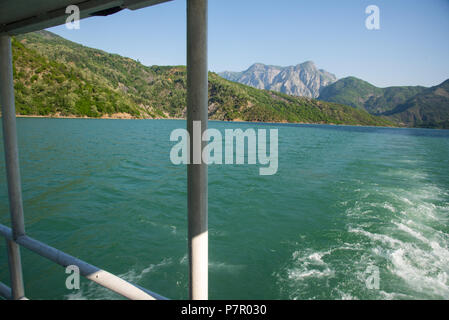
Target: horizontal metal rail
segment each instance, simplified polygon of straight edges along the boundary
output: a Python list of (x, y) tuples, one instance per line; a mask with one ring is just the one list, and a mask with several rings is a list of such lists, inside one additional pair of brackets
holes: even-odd
[[(11, 288), (4, 284), (5, 283), (0, 282), (0, 296), (2, 296), (8, 300), (14, 300), (13, 297)], [(28, 300), (28, 298), (24, 297), (22, 297), (17, 300)]]
[[(18, 244), (56, 263), (64, 267), (71, 265), (76, 265), (79, 269), (81, 275), (92, 281), (129, 299), (136, 300), (168, 300), (168, 299), (139, 286), (132, 284), (117, 276), (63, 252), (28, 236), (24, 235), (18, 237), (15, 241)], [(14, 241), (13, 237), (12, 230), (8, 227), (0, 224), (0, 234), (9, 240)], [(0, 294), (7, 298), (11, 296), (10, 288), (0, 282)]]
[[(6, 21), (0, 24), (0, 101), (3, 123), (3, 132), (10, 212), (12, 229), (0, 224), (0, 232), (7, 240), (9, 272), (11, 289), (0, 282), (0, 294), (13, 299), (25, 299), (20, 252), (20, 245), (64, 267), (75, 264), (79, 269), (81, 275), (129, 299), (167, 299), (159, 295), (128, 282), (108, 272), (87, 263), (26, 235), (24, 220), (17, 137), (11, 42), (10, 35), (28, 32), (64, 23), (66, 16), (64, 8), (54, 10), (36, 15), (32, 14), (21, 20)], [(187, 166), (188, 221), (189, 289), (191, 299), (208, 299), (208, 194), (207, 165), (200, 160), (200, 164), (192, 164)], [(200, 120), (202, 131), (207, 130), (208, 114), (207, 23), (208, 15), (208, 0), (187, 0), (187, 92), (187, 131), (192, 132), (193, 122)], [(87, 1), (77, 0), (81, 10), (81, 17), (109, 9), (126, 8), (135, 9), (160, 3), (169, 0), (93, 0)], [(200, 148), (191, 149), (191, 154), (195, 157), (194, 151), (199, 151), (200, 158), (204, 143)], [(192, 142), (197, 138), (191, 134)]]
[(4, 284), (5, 283), (0, 282), (0, 296), (2, 296), (7, 299), (11, 300), (12, 299), (12, 295), (11, 288), (10, 288)]

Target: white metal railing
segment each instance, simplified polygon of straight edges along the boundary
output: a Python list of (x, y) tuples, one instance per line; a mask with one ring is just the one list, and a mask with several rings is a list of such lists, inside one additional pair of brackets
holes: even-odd
[[(0, 103), (2, 110), (3, 138), (4, 144), (10, 214), (11, 218), (11, 228), (0, 224), (0, 234), (6, 237), (11, 288), (0, 282), (0, 295), (12, 299), (25, 299), (20, 250), (20, 245), (62, 266), (75, 265), (79, 267), (81, 275), (97, 283), (130, 299), (167, 299), (159, 295), (124, 280), (108, 272), (87, 263), (26, 235), (25, 231), (18, 150), (12, 62), (11, 39), (6, 30), (0, 34)], [(191, 161), (187, 167), (188, 223), (189, 289), (191, 299), (208, 299), (208, 192), (207, 167), (205, 163), (195, 164)], [(207, 58), (208, 0), (187, 0), (187, 129), (190, 134), (190, 139), (194, 139), (192, 129), (194, 121), (201, 121), (201, 129), (206, 131), (208, 120), (208, 75)], [(42, 17), (26, 31), (36, 30), (38, 24), (42, 28), (55, 25)], [(165, 1), (162, 0), (143, 1), (147, 6)], [(193, 157), (195, 143), (190, 142), (190, 156)], [(22, 28), (28, 26), (22, 25), (12, 34), (24, 32)], [(202, 147), (199, 153), (201, 158)]]
[(20, 245), (62, 266), (75, 265), (79, 268), (81, 275), (129, 299), (148, 299), (153, 300), (166, 298), (130, 283), (110, 273), (54, 248), (44, 243), (27, 236), (25, 232), (19, 164), (14, 95), (12, 61), (11, 40), (8, 35), (0, 35), (0, 103), (2, 107), (2, 122), (8, 189), (8, 193), (12, 228), (0, 224), (0, 234), (5, 237), (7, 245), (9, 270), (11, 283), (11, 288), (0, 282), (0, 295), (8, 299), (26, 299), (24, 289), (20, 251)]
[[(81, 275), (88, 279), (129, 299), (138, 300), (167, 300), (167, 298), (140, 287), (132, 284), (108, 272), (63, 252), (28, 236), (24, 235), (19, 237), (15, 241), (16, 243), (54, 262), (64, 267), (71, 265), (76, 265), (79, 269)], [(0, 234), (5, 237), (7, 241), (13, 241), (12, 229), (0, 224)], [(0, 294), (8, 299), (12, 299), (12, 293), (10, 288), (0, 282)]]

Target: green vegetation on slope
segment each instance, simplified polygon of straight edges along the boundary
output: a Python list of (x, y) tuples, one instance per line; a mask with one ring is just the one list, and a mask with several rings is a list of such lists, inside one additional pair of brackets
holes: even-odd
[[(145, 66), (134, 60), (76, 44), (46, 31), (41, 31), (17, 37), (13, 42), (14, 63), (17, 113), (27, 115), (70, 115), (96, 117), (118, 113), (126, 113), (138, 118), (186, 117), (186, 68), (182, 66)], [(209, 113), (211, 119), (255, 121), (325, 123), (364, 125), (393, 125), (387, 119), (370, 115), (367, 112), (338, 104), (291, 96), (275, 92), (255, 89), (244, 85), (225, 80), (214, 73), (209, 73)]]
[(109, 87), (103, 85), (88, 72), (74, 66), (61, 63), (47, 58), (38, 54), (33, 50), (29, 49), (13, 38), (14, 77), (16, 108), (16, 113), (24, 115), (44, 115), (55, 114), (96, 117), (110, 113), (125, 112), (138, 117), (140, 113), (130, 99)]
[(401, 125), (416, 127), (443, 128), (449, 128), (449, 79), (437, 86), (430, 88), (418, 86), (398, 87), (378, 88), (362, 80), (353, 77), (349, 77), (340, 80), (322, 89), (319, 99), (325, 101), (340, 103), (368, 111), (370, 114), (386, 116), (391, 120)]
[(354, 77), (349, 77), (338, 80), (334, 83), (323, 88), (320, 93), (319, 99), (325, 101), (334, 102), (352, 106), (361, 109), (365, 110), (372, 114), (381, 114), (394, 108), (399, 104), (406, 102), (410, 98), (423, 91), (426, 87), (414, 86), (393, 87), (383, 88), (378, 88), (367, 82)]
[(394, 109), (384, 114), (390, 116), (400, 123), (411, 124), (416, 127), (441, 128), (449, 129), (449, 80), (447, 80), (439, 85), (427, 89), (410, 99), (405, 103), (399, 105)]

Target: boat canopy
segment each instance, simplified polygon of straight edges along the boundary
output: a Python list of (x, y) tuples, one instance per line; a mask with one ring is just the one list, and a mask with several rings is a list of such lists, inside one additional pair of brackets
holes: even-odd
[(125, 9), (134, 10), (173, 0), (86, 0), (41, 0), (37, 1), (23, 0), (11, 0), (13, 1), (0, 0), (0, 34), (15, 35), (40, 30), (59, 25), (64, 24), (69, 15), (66, 11), (67, 7), (71, 5), (76, 5), (80, 10), (80, 19), (87, 18), (93, 16), (103, 16), (115, 13)]

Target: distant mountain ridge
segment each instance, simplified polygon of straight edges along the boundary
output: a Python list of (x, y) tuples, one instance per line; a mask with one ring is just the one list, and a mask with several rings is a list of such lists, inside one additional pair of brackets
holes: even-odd
[(256, 63), (243, 72), (234, 72), (226, 71), (218, 74), (225, 79), (251, 86), (256, 88), (280, 92), (290, 95), (316, 98), (322, 101), (331, 102), (350, 106), (360, 110), (366, 111), (372, 115), (388, 117), (392, 121), (404, 126), (440, 128), (449, 128), (449, 99), (448, 80), (437, 86), (430, 88), (419, 86), (395, 86), (384, 88), (380, 88), (355, 77), (348, 77), (338, 80), (333, 74), (321, 69), (318, 69), (311, 60), (294, 66), (283, 67)]
[[(186, 113), (186, 66), (145, 66), (132, 59), (83, 46), (46, 31), (40, 31), (16, 37), (12, 39), (13, 53), (16, 112), (23, 115), (38, 115), (92, 117), (171, 118), (184, 118)], [(449, 80), (431, 88), (419, 87), (400, 87), (378, 88), (360, 79), (349, 77), (322, 86), (321, 76), (313, 63), (308, 62), (287, 68), (257, 64), (252, 66), (252, 73), (259, 84), (270, 83), (294, 73), (308, 83), (319, 83), (320, 99), (292, 96), (277, 91), (289, 87), (288, 83), (270, 90), (262, 90), (224, 79), (215, 73), (209, 72), (209, 119), (224, 120), (275, 122), (326, 123), (364, 125), (395, 125), (415, 127), (449, 128)], [(229, 78), (243, 77), (240, 73), (228, 73)], [(319, 70), (325, 77), (325, 71)], [(318, 91), (318, 84), (313, 89)]]
[(392, 109), (399, 104), (406, 102), (410, 98), (426, 89), (426, 87), (418, 86), (401, 86), (382, 88), (377, 87), (363, 80), (353, 77), (347, 77), (337, 81), (322, 89), (320, 93), (319, 99), (325, 101), (329, 101), (341, 103), (355, 107), (355, 108), (364, 109), (373, 114), (379, 114)]
[[(187, 93), (186, 66), (145, 66), (135, 60), (84, 46), (67, 40), (48, 31), (39, 31), (12, 38), (15, 96), (17, 114), (26, 115), (87, 117), (97, 118), (104, 117), (120, 117), (148, 119), (155, 118), (185, 118), (186, 114)], [(348, 106), (302, 97), (295, 97), (277, 92), (256, 89), (242, 84), (226, 80), (214, 73), (209, 72), (209, 118), (216, 120), (309, 123), (322, 123), (391, 126), (395, 124), (383, 117), (373, 116), (363, 110), (358, 110)]]
[(404, 103), (398, 105), (393, 109), (382, 114), (389, 117), (397, 122), (416, 127), (441, 128), (449, 129), (449, 79), (440, 84), (424, 90)]
[(337, 80), (336, 76), (322, 69), (318, 69), (312, 61), (308, 61), (294, 66), (281, 67), (279, 66), (267, 65), (260, 63), (255, 63), (246, 70), (241, 72), (234, 72), (226, 71), (217, 74), (228, 80), (237, 82), (251, 86), (260, 89), (271, 90), (281, 92), (289, 95), (309, 97), (310, 98), (318, 98), (321, 88), (330, 84)]
[(348, 105), (356, 108), (368, 111), (370, 114), (386, 116), (394, 121), (406, 126), (423, 127), (449, 128), (449, 79), (439, 85), (429, 88), (418, 86), (401, 86), (395, 87), (379, 88), (363, 80), (353, 77), (348, 77), (339, 80), (323, 88), (318, 99), (323, 101), (332, 102)]

